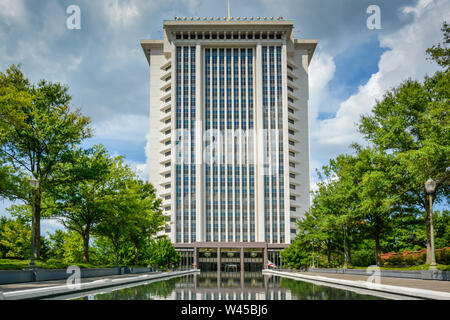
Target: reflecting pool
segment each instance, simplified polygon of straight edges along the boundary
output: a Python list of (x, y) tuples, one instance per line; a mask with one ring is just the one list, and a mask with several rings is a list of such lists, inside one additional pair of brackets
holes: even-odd
[(327, 286), (269, 275), (264, 275), (260, 272), (204, 272), (200, 273), (151, 282), (137, 283), (82, 293), (64, 299), (99, 300), (377, 300), (386, 298), (371, 295), (358, 291), (340, 289)]

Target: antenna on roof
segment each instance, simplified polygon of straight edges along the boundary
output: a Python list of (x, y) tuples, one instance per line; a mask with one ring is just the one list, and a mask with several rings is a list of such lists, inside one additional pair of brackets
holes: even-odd
[(227, 19), (229, 22), (230, 18), (230, 0), (228, 0), (228, 19)]

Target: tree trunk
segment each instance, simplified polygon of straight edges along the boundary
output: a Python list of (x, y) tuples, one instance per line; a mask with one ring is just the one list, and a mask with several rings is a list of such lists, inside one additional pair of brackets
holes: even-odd
[(329, 269), (331, 266), (331, 242), (329, 239), (327, 242), (327, 265)]
[(376, 265), (379, 267), (383, 266), (382, 265), (381, 257), (380, 238), (380, 233), (378, 225), (376, 225), (375, 228), (375, 243), (376, 249), (375, 247), (376, 261)]
[(83, 256), (83, 262), (88, 263), (89, 263), (89, 250), (90, 226), (88, 225), (83, 236), (83, 245), (84, 249)]
[(116, 232), (115, 237), (115, 261), (117, 266), (119, 266), (119, 237), (118, 232)]
[(431, 238), (431, 216), (432, 212), (431, 211), (429, 198), (426, 194), (425, 198), (426, 222), (427, 245), (426, 264), (431, 264), (432, 258)]
[(346, 251), (346, 256), (347, 262), (346, 260), (347, 265), (351, 265), (351, 244), (348, 237), (346, 239), (347, 246), (346, 247), (347, 253)]
[(119, 266), (119, 250), (118, 245), (116, 242), (115, 249), (115, 262), (116, 266)]
[(347, 244), (348, 239), (346, 235), (346, 230), (344, 226), (343, 238), (344, 236), (344, 268), (348, 268), (347, 267), (349, 263), (348, 262), (348, 242)]
[(136, 266), (139, 265), (139, 250), (138, 245), (139, 244), (135, 243), (135, 264)]

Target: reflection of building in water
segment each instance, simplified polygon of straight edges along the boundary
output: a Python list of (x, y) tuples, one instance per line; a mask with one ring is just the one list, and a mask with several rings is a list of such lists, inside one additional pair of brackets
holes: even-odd
[(191, 276), (193, 281), (184, 282), (177, 284), (175, 289), (171, 295), (171, 299), (182, 300), (291, 300), (292, 296), (290, 291), (280, 287), (280, 277), (272, 277), (268, 275), (263, 275), (259, 272), (202, 272), (201, 274)]
[[(316, 40), (294, 39), (294, 21), (280, 19), (181, 20), (164, 20), (164, 38), (159, 40), (142, 40), (141, 45), (150, 67), (150, 135), (152, 149), (149, 155), (150, 181), (155, 187), (170, 225), (164, 232), (183, 254), (183, 266), (192, 266), (195, 262), (203, 270), (236, 270), (255, 271), (267, 267), (268, 260), (276, 264), (276, 253), (291, 243), (297, 232), (296, 219), (301, 218), (310, 205), (309, 125), (308, 121), (309, 105), (308, 69), (317, 44)], [(232, 249), (237, 250), (233, 256), (221, 253)], [(251, 248), (257, 252), (255, 258), (247, 255)], [(200, 250), (209, 249), (212, 256), (203, 255)], [(270, 250), (274, 251), (272, 259)]]

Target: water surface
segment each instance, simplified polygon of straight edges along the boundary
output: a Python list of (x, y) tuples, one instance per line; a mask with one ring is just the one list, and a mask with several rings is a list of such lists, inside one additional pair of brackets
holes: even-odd
[(143, 284), (132, 284), (127, 287), (103, 289), (93, 293), (89, 293), (77, 299), (90, 300), (379, 300), (384, 298), (331, 287), (269, 275), (264, 275), (260, 272), (232, 272), (226, 273), (204, 272), (199, 274), (189, 275)]

